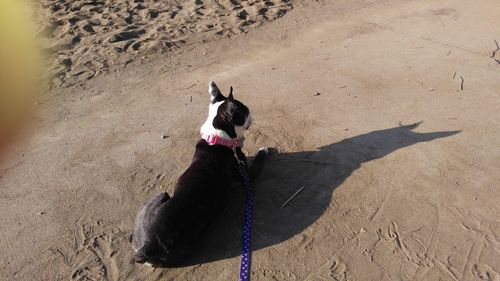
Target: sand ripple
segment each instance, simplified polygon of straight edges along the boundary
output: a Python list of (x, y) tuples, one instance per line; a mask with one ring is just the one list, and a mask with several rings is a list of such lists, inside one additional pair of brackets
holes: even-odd
[(51, 64), (49, 74), (54, 77), (52, 83), (55, 87), (71, 85), (91, 78), (116, 66), (122, 66), (146, 54), (206, 41), (247, 31), (251, 28), (280, 17), (292, 8), (292, 0), (188, 0), (39, 0), (42, 13), (41, 31), (46, 37), (44, 49)]

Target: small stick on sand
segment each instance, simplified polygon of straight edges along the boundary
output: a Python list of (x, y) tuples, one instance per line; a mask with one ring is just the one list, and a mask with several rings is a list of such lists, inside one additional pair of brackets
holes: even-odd
[(288, 200), (284, 202), (282, 206), (279, 208), (282, 209), (295, 197), (306, 187), (304, 186), (303, 186), (297, 190)]
[(464, 78), (461, 76), (460, 75), (461, 82), (460, 86), (460, 90), (464, 90)]
[(190, 89), (197, 85), (196, 83), (193, 84), (188, 87), (184, 89), (187, 89), (185, 90)]
[(452, 79), (455, 79), (456, 75), (456, 71), (455, 71), (452, 77)]

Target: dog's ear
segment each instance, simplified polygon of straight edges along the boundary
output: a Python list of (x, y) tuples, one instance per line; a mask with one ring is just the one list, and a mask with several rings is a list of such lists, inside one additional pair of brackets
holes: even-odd
[(233, 99), (234, 101), (233, 92), (233, 88), (231, 85), (230, 90), (230, 92), (228, 98), (228, 99), (232, 101)]
[(224, 111), (224, 115), (226, 120), (231, 121), (233, 117), (233, 116), (237, 109), (237, 105), (233, 102), (232, 96), (231, 94), (229, 98), (228, 96), (228, 101), (226, 101)]
[(214, 81), (210, 81), (209, 84), (209, 90), (208, 90), (211, 97), (211, 102), (213, 103), (221, 101), (223, 101), (225, 98), (222, 94), (220, 90)]

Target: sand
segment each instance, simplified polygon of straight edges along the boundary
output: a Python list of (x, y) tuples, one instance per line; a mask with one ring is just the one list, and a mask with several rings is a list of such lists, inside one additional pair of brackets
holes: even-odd
[(40, 33), (47, 37), (44, 47), (51, 63), (50, 74), (54, 76), (52, 82), (55, 87), (74, 85), (107, 71), (118, 70), (135, 61), (143, 60), (149, 55), (167, 51), (172, 49), (229, 36), (244, 32), (265, 22), (270, 21), (282, 16), (292, 8), (291, 1), (285, 0), (272, 1), (252, 0), (248, 1), (230, 0), (197, 0), (189, 1), (169, 0), (165, 1), (151, 0), (100, 0), (40, 0), (40, 8), (42, 16), (40, 20)]
[[(100, 75), (75, 86), (57, 89), (41, 100), (30, 138), (12, 148), (10, 157), (3, 164), (0, 182), (0, 275), (2, 280), (237, 280), (244, 197), (243, 189), (235, 186), (228, 211), (210, 229), (200, 256), (184, 268), (154, 269), (133, 264), (129, 237), (137, 209), (160, 190), (171, 192), (177, 178), (189, 164), (208, 105), (207, 81), (216, 80), (224, 91), (233, 85), (235, 96), (250, 106), (255, 120), (246, 137), (245, 150), (249, 155), (264, 145), (275, 148), (255, 186), (255, 208), (253, 240), (252, 280), (500, 280), (500, 189), (500, 99), (499, 60), (494, 40), (500, 40), (500, 5), (495, 1), (327, 1), (296, 3), (285, 16), (238, 35), (160, 53), (117, 72)], [(280, 206), (301, 187), (305, 189), (281, 210)]]

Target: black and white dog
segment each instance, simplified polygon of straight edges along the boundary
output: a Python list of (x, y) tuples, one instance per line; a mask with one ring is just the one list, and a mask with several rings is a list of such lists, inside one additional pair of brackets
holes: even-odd
[[(252, 120), (248, 107), (233, 97), (232, 86), (228, 97), (223, 96), (216, 84), (212, 80), (209, 84), (209, 92), (211, 97), (208, 118), (201, 128), (202, 139), (198, 142), (191, 165), (179, 178), (172, 197), (163, 192), (155, 196), (143, 206), (136, 218), (134, 230), (131, 239), (132, 245), (135, 251), (135, 261), (157, 267), (178, 265), (184, 261), (198, 250), (205, 231), (210, 223), (222, 212), (228, 201), (227, 191), (235, 177), (237, 164), (236, 156), (246, 162), (245, 156), (241, 150), (243, 143), (243, 132), (249, 128)], [(268, 153), (267, 148), (262, 148), (257, 153), (249, 170), (250, 178), (255, 178), (260, 169), (260, 165)]]

